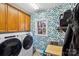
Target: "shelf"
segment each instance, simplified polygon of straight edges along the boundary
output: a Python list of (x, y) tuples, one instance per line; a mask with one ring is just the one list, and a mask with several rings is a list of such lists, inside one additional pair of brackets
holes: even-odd
[(57, 30), (64, 30), (62, 31), (66, 32), (67, 27), (58, 27)]

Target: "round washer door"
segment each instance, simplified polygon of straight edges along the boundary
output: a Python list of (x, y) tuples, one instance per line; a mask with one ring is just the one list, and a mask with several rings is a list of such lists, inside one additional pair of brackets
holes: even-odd
[(20, 53), (22, 46), (22, 45), (19, 39), (15, 38), (11, 38), (13, 39), (9, 39), (5, 41), (0, 44), (0, 55), (3, 56), (16, 56)]
[(27, 50), (28, 49), (32, 46), (33, 42), (33, 39), (31, 35), (28, 35), (24, 38), (23, 43), (23, 48)]

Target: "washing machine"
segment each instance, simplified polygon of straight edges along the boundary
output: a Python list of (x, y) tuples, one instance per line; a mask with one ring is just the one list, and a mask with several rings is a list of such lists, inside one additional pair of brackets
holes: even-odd
[(33, 54), (33, 36), (31, 32), (27, 33), (23, 33), (22, 35), (20, 35), (21, 38), (22, 48), (19, 54), (19, 56), (32, 56)]
[(17, 34), (16, 36), (14, 33), (8, 33), (6, 34), (0, 34), (0, 56), (18, 56), (22, 48), (22, 44), (20, 40), (21, 40), (20, 36), (19, 38)]
[(18, 33), (10, 33), (4, 34), (0, 34), (0, 56), (32, 56), (33, 54), (33, 40), (32, 33), (28, 32), (22, 32)]

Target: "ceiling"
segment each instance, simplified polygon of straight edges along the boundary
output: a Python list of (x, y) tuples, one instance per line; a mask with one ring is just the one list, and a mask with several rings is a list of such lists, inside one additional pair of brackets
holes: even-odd
[(36, 4), (39, 8), (40, 9), (36, 10), (28, 3), (9, 3), (12, 5), (20, 9), (29, 14), (31, 14), (36, 11), (49, 9), (54, 7), (60, 4), (56, 3), (58, 4), (54, 3), (36, 3)]

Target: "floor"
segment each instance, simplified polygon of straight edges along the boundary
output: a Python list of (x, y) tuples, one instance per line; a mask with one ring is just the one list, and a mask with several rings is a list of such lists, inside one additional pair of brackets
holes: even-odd
[(35, 51), (33, 55), (34, 56), (42, 56), (39, 52)]

